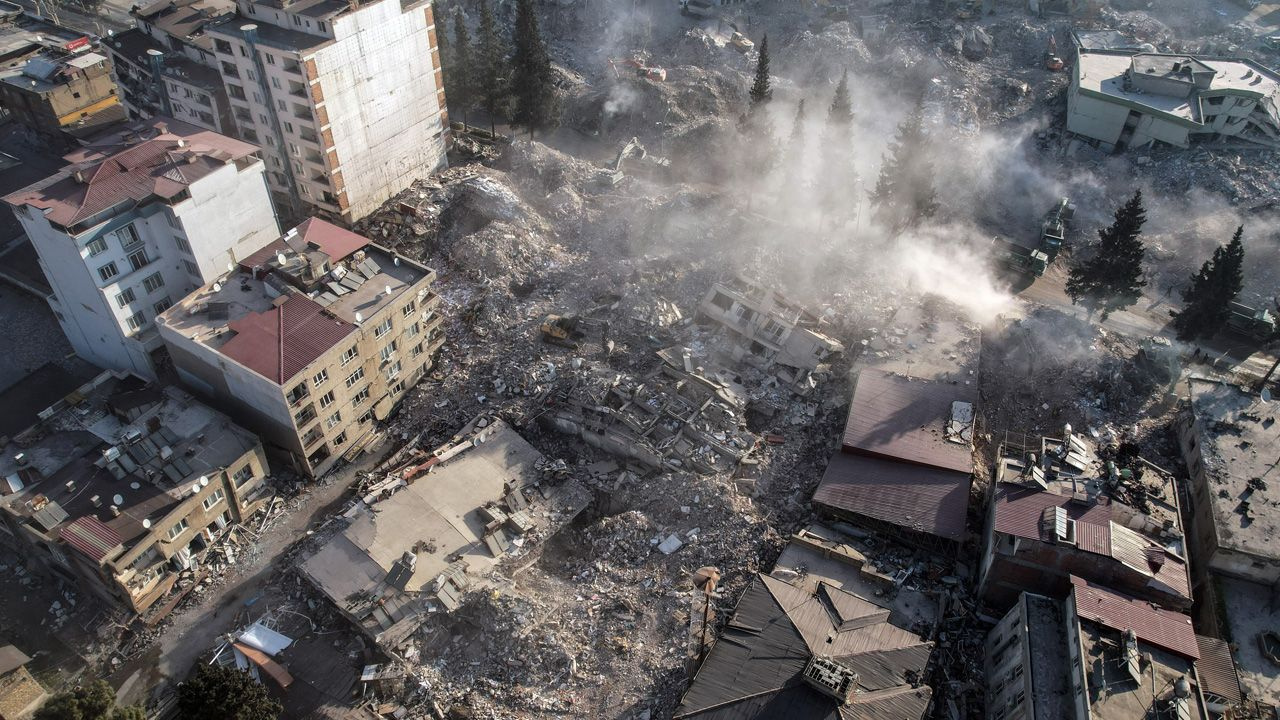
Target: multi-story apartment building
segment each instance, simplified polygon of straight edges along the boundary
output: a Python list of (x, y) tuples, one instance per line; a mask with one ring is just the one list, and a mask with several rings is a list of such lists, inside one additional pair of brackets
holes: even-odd
[(114, 76), (120, 89), (122, 103), (132, 118), (147, 118), (157, 115), (164, 115), (225, 134), (236, 135), (230, 107), (214, 57), (212, 39), (203, 31), (206, 25), (227, 21), (234, 16), (235, 6), (233, 0), (162, 0), (143, 7), (135, 7), (130, 13), (135, 19), (136, 28), (114, 35), (103, 42), (101, 47), (111, 55)]
[(430, 2), (319, 0), (239, 0), (237, 19), (207, 27), (241, 138), (263, 145), (270, 187), (279, 205), (350, 221), (366, 215), (415, 179), (444, 166), (448, 124), (435, 27)]
[(67, 156), (71, 164), (55, 175), (5, 197), (34, 245), (53, 291), (48, 300), (74, 349), (85, 359), (106, 368), (127, 370), (152, 379), (164, 356), (152, 319), (178, 300), (278, 237), (278, 227), (263, 178), (263, 163), (253, 145), (174, 121), (158, 119), (130, 126)]
[(438, 295), (431, 291), (436, 272), (322, 220), (312, 217), (257, 253), (240, 260), (235, 271), (199, 289), (157, 318), (157, 325), (181, 380), (240, 418), (300, 472), (314, 477), (326, 472), (341, 455), (361, 445), (376, 419), (383, 420), (431, 366), (431, 355), (443, 344)]
[(268, 470), (261, 444), (255, 436), (174, 386), (160, 388), (130, 374), (106, 371), (42, 413), (40, 422), (15, 437), (0, 457), (0, 479), (4, 482), (0, 506), (0, 541), (18, 552), (31, 568), (85, 590), (128, 610), (143, 614), (172, 588), (182, 570), (198, 565), (206, 551), (232, 526), (257, 511), (271, 494), (263, 482)]
[(87, 44), (79, 52), (51, 49), (0, 69), (0, 106), (16, 120), (35, 132), (46, 143), (54, 147), (71, 146), (73, 136), (77, 136), (123, 118), (107, 58), (99, 53), (87, 51)]

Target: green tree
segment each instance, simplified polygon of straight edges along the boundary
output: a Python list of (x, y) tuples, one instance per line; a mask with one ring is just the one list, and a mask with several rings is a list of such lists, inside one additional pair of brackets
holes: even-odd
[(897, 232), (935, 214), (938, 207), (933, 179), (934, 173), (930, 145), (923, 129), (921, 108), (917, 106), (900, 124), (894, 139), (890, 142), (882, 163), (876, 185), (870, 194), (878, 219)]
[(789, 153), (793, 153), (802, 145), (803, 141), (804, 128), (806, 121), (806, 100), (802, 98), (799, 102), (793, 120), (792, 128), (788, 141), (788, 149)]
[(822, 139), (822, 155), (819, 166), (818, 185), (820, 189), (824, 215), (837, 209), (849, 207), (849, 189), (856, 181), (852, 144), (852, 132), (853, 114), (848, 86), (848, 73), (845, 69), (837, 86), (829, 107)]
[(1096, 245), (1093, 257), (1071, 268), (1066, 290), (1073, 302), (1087, 307), (1091, 316), (1100, 309), (1102, 320), (1106, 319), (1112, 311), (1128, 307), (1136, 303), (1146, 282), (1141, 279), (1145, 248), (1140, 236), (1146, 217), (1141, 191), (1136, 191), (1134, 196), (1116, 211), (1113, 225), (1099, 230), (1100, 242)]
[(104, 681), (99, 680), (89, 685), (56, 694), (34, 714), (34, 720), (145, 720), (145, 711), (139, 706), (117, 706), (114, 690)]
[(1190, 278), (1190, 285), (1181, 292), (1185, 305), (1182, 310), (1170, 312), (1179, 339), (1188, 340), (1210, 337), (1224, 326), (1230, 315), (1230, 304), (1242, 290), (1244, 252), (1242, 241), (1243, 226), (1239, 226), (1230, 242), (1226, 245), (1217, 247), (1210, 260), (1206, 261), (1197, 273)]
[(748, 92), (753, 107), (767, 102), (772, 98), (771, 80), (769, 70), (769, 63), (768, 40), (767, 34), (762, 37), (753, 84)]
[(515, 105), (513, 115), (513, 121), (528, 128), (531, 137), (535, 129), (553, 128), (558, 122), (560, 111), (554, 83), (554, 76), (547, 50), (539, 29), (537, 15), (532, 0), (517, 0), (516, 26), (514, 39), (515, 51), (513, 56)]
[(498, 32), (489, 0), (481, 0), (480, 4), (477, 54), (474, 58), (476, 98), (490, 118), (491, 132), (496, 132), (496, 122), (499, 117), (504, 117), (508, 103), (508, 66), (502, 40)]
[(463, 123), (467, 123), (467, 113), (476, 100), (475, 73), (470, 36), (461, 8), (456, 7), (453, 14), (453, 38), (450, 44), (451, 51), (448, 80), (446, 84), (447, 98), (463, 111)]
[(178, 704), (179, 716), (185, 720), (277, 720), (283, 711), (282, 706), (268, 696), (265, 688), (246, 673), (236, 668), (201, 664), (193, 676), (180, 685), (178, 692)]

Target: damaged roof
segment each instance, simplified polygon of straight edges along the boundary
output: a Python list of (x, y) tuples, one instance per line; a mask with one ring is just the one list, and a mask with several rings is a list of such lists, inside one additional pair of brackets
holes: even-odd
[[(718, 642), (712, 647), (675, 713), (675, 718), (696, 718), (700, 720), (746, 720), (784, 717), (805, 720), (904, 720), (923, 716), (932, 694), (927, 686), (916, 687), (911, 681), (923, 673), (933, 645), (888, 621), (890, 611), (870, 600), (823, 583), (815, 595), (774, 577), (758, 574), (739, 601)], [(856, 689), (845, 704), (809, 685), (802, 676), (807, 665), (817, 655), (833, 660), (856, 675)]]
[(1121, 632), (1132, 630), (1139, 640), (1193, 660), (1200, 656), (1199, 646), (1190, 617), (1182, 613), (1159, 608), (1146, 601), (1108, 589), (1075, 576), (1071, 576), (1072, 590), (1076, 611), (1081, 620), (1090, 621)]
[(965, 533), (968, 499), (972, 477), (950, 471), (876, 458), (837, 453), (831, 460), (813, 498), (813, 503), (841, 511), (861, 515), (952, 540), (960, 540)]
[(971, 425), (967, 437), (961, 433), (949, 435), (947, 428), (953, 414), (953, 402), (976, 404), (978, 397), (975, 388), (964, 384), (917, 380), (868, 367), (859, 373), (842, 442), (842, 451), (965, 473), (972, 472)]

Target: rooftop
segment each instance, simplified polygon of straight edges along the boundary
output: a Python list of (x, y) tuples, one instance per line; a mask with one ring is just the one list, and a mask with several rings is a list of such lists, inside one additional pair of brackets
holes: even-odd
[(28, 205), (42, 210), (50, 222), (67, 228), (104, 217), (109, 210), (136, 206), (153, 200), (172, 201), (182, 196), (189, 185), (228, 164), (253, 156), (257, 147), (214, 132), (166, 118), (132, 123), (121, 130), (100, 136), (85, 147), (65, 156), (71, 165), (42, 181), (6, 196), (4, 200), (14, 206)]
[(1076, 614), (1081, 620), (1093, 622), (1116, 631), (1132, 631), (1143, 642), (1190, 660), (1199, 658), (1199, 646), (1189, 615), (1157, 607), (1148, 602), (1106, 588), (1072, 575), (1071, 582)]
[(502, 549), (495, 556), (490, 538), (494, 513), (485, 509), (504, 504), (503, 518), (521, 513), (528, 524), (520, 531), (508, 530), (513, 546), (524, 546), (575, 516), (588, 500), (585, 490), (572, 480), (553, 486), (544, 484), (539, 467), (543, 456), (501, 420), (494, 420), (464, 433), (453, 449), (461, 452), (435, 464), (430, 472), (410, 482), (394, 481), (380, 493), (371, 493), (349, 513), (351, 524), (299, 565), (302, 573), (333, 602), (376, 635), (396, 622), (425, 610), (428, 602), (439, 596), (441, 575), (466, 576), (463, 586), (480, 581), (502, 556)]
[[(267, 23), (257, 21), (251, 17), (237, 15), (228, 22), (209, 27), (208, 32), (212, 35), (229, 37), (243, 41), (245, 25), (254, 25), (256, 29), (256, 40), (259, 44), (284, 50), (299, 52), (311, 50), (327, 43), (332, 42), (331, 38), (288, 29)], [(348, 7), (347, 3), (341, 3), (343, 8)]]
[(1214, 579), (1218, 595), (1235, 649), (1234, 656), (1241, 686), (1251, 698), (1280, 708), (1280, 676), (1273, 661), (1263, 654), (1260, 641), (1260, 633), (1267, 631), (1275, 632), (1280, 626), (1280, 608), (1274, 600), (1274, 590), (1266, 586), (1229, 577), (1221, 576)]
[(139, 68), (150, 71), (150, 64), (147, 53), (150, 49), (165, 52), (162, 65), (162, 70), (166, 76), (175, 78), (182, 82), (212, 91), (222, 90), (221, 75), (212, 68), (200, 64), (182, 55), (172, 52), (166, 52), (167, 48), (138, 28), (132, 28), (102, 40), (115, 54), (124, 58)]
[(812, 501), (842, 511), (854, 513), (958, 542), (964, 536), (971, 479), (969, 475), (891, 460), (849, 454), (841, 452), (832, 457)]
[(135, 17), (150, 23), (156, 27), (171, 35), (185, 40), (205, 49), (212, 49), (212, 43), (202, 32), (208, 23), (234, 16), (236, 6), (234, 0), (160, 0), (139, 8), (131, 13)]
[(740, 599), (721, 635), (704, 660), (675, 713), (675, 717), (705, 720), (743, 720), (758, 718), (904, 720), (923, 717), (932, 696), (929, 687), (919, 684), (933, 647), (931, 643), (895, 623), (891, 609), (871, 599), (823, 582), (802, 587), (763, 573), (755, 577)]
[(972, 446), (973, 412), (979, 394), (974, 386), (919, 380), (868, 367), (858, 374), (842, 443), (845, 452), (890, 459), (968, 474), (973, 469)]
[[(286, 233), (284, 237), (242, 260), (237, 271), (192, 293), (157, 320), (166, 327), (213, 349), (281, 386), (389, 307), (398, 307), (408, 299), (408, 292), (425, 278), (434, 278), (434, 271), (374, 244), (365, 238), (313, 217)], [(424, 288), (417, 295), (420, 308), (433, 295)]]
[(81, 518), (93, 518), (126, 544), (144, 534), (146, 521), (159, 517), (189, 494), (202, 477), (221, 470), (258, 444), (257, 438), (176, 387), (157, 388), (134, 376), (105, 372), (47, 410), (40, 425), (5, 447), (0, 460), (1, 502), (13, 512), (37, 523), (44, 532), (61, 531)]
[[(1082, 89), (1109, 96), (1177, 118), (1198, 124), (1203, 122), (1200, 100), (1202, 94), (1242, 94), (1257, 97), (1274, 97), (1280, 89), (1280, 75), (1250, 60), (1234, 58), (1214, 58), (1148, 53), (1132, 54), (1124, 51), (1094, 50), (1080, 48), (1078, 63), (1079, 84)], [(1174, 69), (1190, 67), (1197, 72), (1212, 73), (1212, 79), (1207, 89), (1184, 96), (1158, 94), (1132, 88), (1126, 81), (1126, 75), (1131, 69), (1146, 75), (1180, 80), (1182, 76)]]
[(1270, 558), (1280, 558), (1280, 513), (1274, 506), (1280, 497), (1280, 477), (1275, 476), (1276, 458), (1280, 456), (1280, 432), (1275, 405), (1262, 403), (1256, 396), (1248, 395), (1235, 386), (1193, 378), (1188, 381), (1192, 409), (1202, 428), (1199, 446), (1208, 482), (1218, 546)]
[(102, 75), (110, 71), (105, 56), (96, 52), (70, 53), (64, 50), (54, 49), (47, 49), (39, 53), (0, 68), (0, 80), (28, 92), (46, 93), (64, 85), (74, 76), (83, 75), (85, 70), (100, 66)]
[(43, 48), (53, 48), (74, 49), (89, 46), (89, 37), (83, 33), (59, 26), (53, 23), (33, 17), (22, 12), (5, 12), (0, 9), (0, 62), (7, 64), (15, 58), (20, 58)]
[(1037, 718), (1064, 718), (1069, 716), (1067, 657), (1067, 647), (1064, 641), (1064, 622), (1061, 605), (1057, 602), (1043, 596), (1031, 593), (1024, 593), (1026, 604), (1026, 618), (1032, 677), (1032, 704)]

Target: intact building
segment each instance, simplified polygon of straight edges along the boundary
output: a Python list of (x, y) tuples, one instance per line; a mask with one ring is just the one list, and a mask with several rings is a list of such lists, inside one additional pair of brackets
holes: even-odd
[(84, 136), (124, 118), (106, 57), (96, 52), (90, 52), (87, 45), (79, 52), (68, 52), (64, 50), (48, 50), (0, 69), (0, 107), (9, 112), (15, 120), (31, 129), (45, 142), (55, 147), (66, 147), (78, 136)]
[(268, 470), (259, 439), (176, 387), (160, 388), (132, 375), (107, 371), (41, 413), (41, 421), (6, 445), (0, 464), (0, 540), (22, 555), (31, 568), (94, 594), (110, 603), (143, 614), (170, 590), (183, 570), (198, 567), (209, 548), (233, 526), (259, 509), (271, 494), (263, 482)]
[(155, 317), (192, 290), (215, 278), (278, 236), (278, 227), (263, 178), (263, 163), (255, 146), (175, 121), (156, 119), (112, 133), (67, 156), (71, 164), (55, 175), (5, 197), (36, 250), (53, 291), (48, 300), (72, 346), (80, 356), (100, 366), (155, 377), (156, 367), (165, 363), (160, 339), (154, 328)]
[(373, 428), (372, 419), (384, 419), (431, 367), (431, 356), (444, 342), (438, 296), (430, 289), (436, 272), (327, 222), (312, 217), (254, 255), (240, 259), (234, 271), (194, 292), (156, 320), (181, 380), (234, 412), (300, 472), (318, 477), (345, 453), (354, 451)]
[(1101, 462), (1090, 440), (1067, 429), (1063, 439), (1041, 438), (1035, 447), (1002, 443), (994, 475), (979, 580), (979, 593), (988, 606), (1001, 612), (1015, 602), (1023, 590), (1062, 595), (1069, 589), (1070, 576), (1078, 576), (1172, 608), (1186, 610), (1192, 603), (1191, 577), (1174, 479), (1137, 460), (1141, 473)]
[(1195, 634), (1189, 617), (1072, 577), (1068, 597), (1061, 601), (1025, 592), (987, 636), (984, 659), (987, 688), (987, 717), (991, 720), (1132, 720), (1139, 718), (1178, 720), (1209, 720), (1211, 709), (1224, 707), (1208, 700), (1221, 701), (1220, 684), (1228, 685), (1233, 672), (1218, 672), (1221, 654), (1214, 651), (1214, 672), (1202, 676), (1197, 665), (1201, 657), (1201, 641)]
[(1119, 150), (1148, 146), (1158, 142), (1185, 148), (1194, 140), (1228, 137), (1272, 147), (1280, 146), (1280, 75), (1250, 60), (1088, 49), (1081, 47), (1073, 69), (1068, 98), (1067, 128), (1072, 132), (1099, 141), (1104, 148)]

